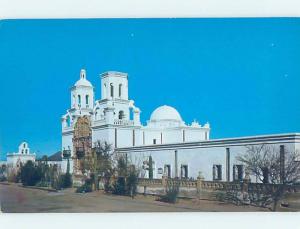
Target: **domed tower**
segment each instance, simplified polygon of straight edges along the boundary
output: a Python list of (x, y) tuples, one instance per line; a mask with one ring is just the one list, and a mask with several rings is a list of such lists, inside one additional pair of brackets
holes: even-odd
[(86, 78), (86, 71), (85, 69), (81, 69), (80, 74), (80, 78), (71, 89), (71, 108), (67, 110), (67, 112), (62, 118), (62, 128), (68, 128), (72, 127), (78, 117), (85, 115), (89, 115), (88, 116), (92, 113), (94, 104), (94, 90), (92, 85)]
[(92, 85), (86, 78), (86, 71), (85, 69), (81, 69), (80, 74), (80, 78), (71, 89), (71, 108), (74, 109), (80, 109), (83, 111), (89, 112), (92, 111), (94, 102), (94, 90)]

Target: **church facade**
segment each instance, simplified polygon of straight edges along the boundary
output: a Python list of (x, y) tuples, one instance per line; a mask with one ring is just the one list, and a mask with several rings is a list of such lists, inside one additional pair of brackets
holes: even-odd
[(198, 123), (194, 122), (189, 125), (184, 122), (177, 110), (172, 107), (165, 105), (157, 108), (152, 114), (149, 120), (145, 126), (140, 123), (140, 109), (136, 107), (133, 100), (129, 100), (128, 95), (128, 74), (119, 72), (106, 72), (101, 75), (101, 98), (95, 101), (94, 94), (94, 88), (87, 78), (85, 69), (80, 71), (80, 78), (71, 89), (71, 106), (62, 117), (62, 150), (67, 149), (71, 149), (71, 155), (74, 155), (76, 146), (74, 146), (74, 127), (79, 117), (85, 116), (89, 118), (91, 126), (91, 136), (92, 146), (97, 140), (109, 142), (114, 148), (131, 147), (149, 145), (168, 144), (175, 143), (200, 141), (209, 139), (210, 128), (208, 123), (202, 126)]
[[(151, 155), (153, 162), (154, 178), (161, 178), (163, 174), (171, 177), (196, 178), (200, 173), (208, 180), (233, 180), (242, 177), (245, 171), (236, 159), (237, 155), (244, 152), (249, 145), (270, 144), (281, 150), (294, 151), (300, 149), (300, 134), (287, 134), (224, 139), (210, 139), (210, 127), (209, 123), (202, 125), (195, 121), (190, 124), (186, 124), (176, 109), (170, 106), (164, 105), (159, 107), (153, 111), (145, 126), (141, 123), (140, 118), (141, 111), (128, 96), (128, 75), (124, 73), (111, 71), (100, 74), (101, 88), (101, 98), (97, 100), (94, 95), (94, 87), (87, 79), (86, 71), (82, 68), (79, 79), (71, 89), (70, 107), (62, 117), (62, 150), (70, 149), (72, 158), (80, 149), (91, 148), (98, 140), (111, 144), (116, 152), (129, 156), (130, 160), (138, 166), (146, 161)], [(90, 129), (85, 136), (76, 136), (76, 122), (83, 116), (89, 124)], [(148, 177), (146, 168), (139, 176)], [(71, 159), (71, 168), (76, 168), (76, 163)]]

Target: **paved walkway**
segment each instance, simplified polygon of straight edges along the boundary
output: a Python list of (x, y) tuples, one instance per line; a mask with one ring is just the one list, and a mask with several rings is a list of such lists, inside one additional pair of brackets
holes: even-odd
[(222, 203), (215, 201), (178, 200), (180, 201), (175, 204), (164, 203), (155, 200), (155, 197), (149, 196), (145, 197), (140, 195), (133, 199), (129, 197), (123, 196), (109, 195), (100, 191), (86, 194), (79, 194), (74, 192), (74, 189), (69, 189), (59, 192), (50, 192), (42, 190), (20, 187), (19, 184), (10, 184), (8, 185), (0, 184), (0, 201), (3, 213), (14, 212), (85, 212), (169, 212), (204, 211), (267, 211), (266, 209), (262, 209), (249, 206), (237, 206), (230, 204)]

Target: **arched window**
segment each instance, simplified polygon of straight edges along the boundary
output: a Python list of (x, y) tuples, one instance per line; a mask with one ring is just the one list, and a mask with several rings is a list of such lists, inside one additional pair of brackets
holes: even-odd
[(75, 99), (76, 101), (75, 95), (73, 95), (72, 106), (75, 107), (76, 102)]
[(89, 95), (86, 95), (86, 99), (85, 97), (86, 100), (86, 104), (88, 108), (89, 100)]
[(106, 98), (107, 96), (107, 91), (106, 84), (104, 82), (103, 94), (103, 98)]
[(121, 97), (122, 91), (122, 84), (119, 84), (119, 97)]
[(78, 95), (78, 104), (80, 107), (81, 103), (81, 95)]
[(119, 111), (119, 119), (123, 119), (125, 115), (124, 116), (124, 111), (120, 110), (122, 111)]
[(111, 97), (114, 97), (114, 87), (112, 83), (110, 85), (110, 91)]
[(71, 116), (67, 116), (66, 123), (68, 128), (69, 127), (70, 127), (71, 122), (70, 117)]

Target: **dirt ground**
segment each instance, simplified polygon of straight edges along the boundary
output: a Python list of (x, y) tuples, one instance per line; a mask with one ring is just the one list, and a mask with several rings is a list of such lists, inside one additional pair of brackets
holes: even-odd
[[(156, 200), (156, 197), (152, 196), (146, 196), (138, 195), (133, 199), (129, 197), (112, 195), (106, 194), (101, 191), (83, 194), (75, 193), (75, 189), (68, 189), (57, 192), (50, 192), (43, 190), (34, 189), (21, 187), (19, 184), (10, 184), (8, 185), (0, 184), (0, 200), (2, 212), (7, 213), (28, 213), (51, 212), (61, 212), (66, 213), (77, 212), (81, 213), (86, 212), (188, 212), (207, 211), (212, 212), (216, 211), (221, 212), (238, 212), (261, 211), (268, 211), (268, 209), (258, 208), (251, 206), (238, 206), (231, 204), (216, 201), (200, 200), (185, 200), (181, 199), (175, 204), (164, 203)], [(296, 197), (297, 207), (300, 207), (300, 202)], [(288, 209), (291, 211), (297, 211), (296, 207), (295, 209)]]

